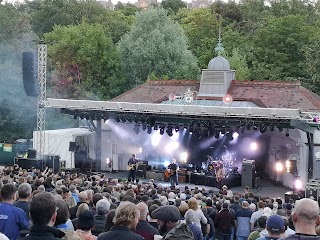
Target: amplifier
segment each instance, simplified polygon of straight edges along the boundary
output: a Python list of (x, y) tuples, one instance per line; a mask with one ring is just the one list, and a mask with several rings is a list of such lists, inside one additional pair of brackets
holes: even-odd
[(318, 201), (320, 193), (320, 182), (317, 180), (310, 179), (308, 183), (306, 183), (305, 190), (305, 197), (308, 198), (312, 198), (317, 201)]

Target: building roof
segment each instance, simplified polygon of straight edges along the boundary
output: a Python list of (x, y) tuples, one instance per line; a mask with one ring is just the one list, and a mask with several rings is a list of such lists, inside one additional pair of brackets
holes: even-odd
[[(266, 108), (279, 108), (300, 109), (304, 111), (320, 111), (320, 97), (303, 87), (299, 81), (289, 82), (259, 81), (241, 81), (233, 80), (229, 88), (227, 93), (233, 97), (233, 101), (241, 101), (250, 102), (259, 107)], [(201, 100), (208, 100), (222, 101), (222, 98), (212, 97), (197, 97), (197, 93), (201, 82), (197, 80), (161, 80), (157, 81), (149, 81), (120, 95), (110, 101), (122, 102), (145, 103), (166, 103), (170, 93), (180, 96), (189, 89), (193, 92), (195, 92), (194, 99)], [(217, 104), (212, 101), (213, 105)]]

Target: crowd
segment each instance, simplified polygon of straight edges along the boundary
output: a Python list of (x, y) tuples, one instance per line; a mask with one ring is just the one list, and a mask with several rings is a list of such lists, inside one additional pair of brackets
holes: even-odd
[(246, 188), (241, 192), (233, 192), (225, 186), (218, 192), (197, 188), (191, 189), (186, 185), (183, 190), (177, 187), (166, 188), (160, 184), (156, 184), (152, 179), (148, 182), (130, 182), (120, 179), (106, 178), (105, 174), (91, 175), (76, 173), (67, 173), (63, 171), (56, 175), (49, 168), (42, 171), (38, 169), (22, 169), (15, 165), (3, 169), (0, 185), (1, 202), (0, 207), (0, 239), (21, 239), (32, 240), (37, 239), (102, 240), (151, 240), (156, 239), (235, 240), (302, 239), (320, 239), (319, 212), (319, 207), (317, 202), (311, 199), (302, 199), (295, 202), (291, 199), (286, 202), (279, 198), (275, 199), (255, 195)]

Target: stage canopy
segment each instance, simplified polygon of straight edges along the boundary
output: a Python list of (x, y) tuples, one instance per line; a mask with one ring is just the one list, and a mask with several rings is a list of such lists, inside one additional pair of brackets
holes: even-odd
[[(45, 148), (44, 155), (59, 155), (61, 160), (66, 162), (66, 168), (75, 168), (74, 157), (74, 153), (69, 151), (69, 146), (70, 142), (76, 142), (78, 146), (86, 146), (88, 149), (89, 158), (94, 159), (95, 157), (95, 132), (92, 132), (85, 128), (68, 128), (70, 129), (48, 130), (45, 131)], [(34, 148), (36, 149), (37, 138), (38, 136), (37, 131), (33, 131), (33, 140)]]

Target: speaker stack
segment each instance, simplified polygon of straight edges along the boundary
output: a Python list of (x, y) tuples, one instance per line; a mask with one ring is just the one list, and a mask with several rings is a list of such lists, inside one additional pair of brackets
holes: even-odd
[(243, 160), (242, 165), (242, 175), (241, 179), (242, 187), (246, 187), (246, 186), (250, 188), (254, 188), (256, 187), (255, 178), (255, 160)]
[(22, 66), (23, 82), (25, 91), (27, 96), (37, 97), (39, 93), (39, 91), (37, 81), (37, 74), (35, 64), (36, 56), (35, 58), (35, 53), (31, 52), (23, 52), (22, 57)]

